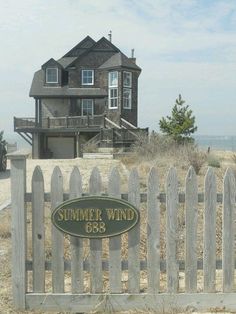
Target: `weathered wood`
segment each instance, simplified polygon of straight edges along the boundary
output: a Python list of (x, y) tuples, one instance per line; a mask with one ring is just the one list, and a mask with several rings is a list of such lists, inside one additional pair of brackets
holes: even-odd
[[(109, 271), (109, 260), (102, 260), (102, 270), (105, 271)], [(65, 271), (71, 271), (71, 261), (69, 260), (65, 260), (64, 263), (64, 267)], [(128, 260), (122, 260), (121, 263), (121, 267), (122, 271), (127, 271), (128, 269)], [(146, 259), (144, 260), (140, 260), (140, 270), (147, 270), (147, 261)], [(161, 260), (160, 263), (160, 268), (161, 272), (165, 273), (166, 271), (166, 260)], [(83, 269), (88, 272), (90, 267), (90, 262), (86, 258), (83, 263)], [(185, 271), (185, 262), (184, 260), (180, 260), (178, 261), (179, 265), (179, 271)], [(52, 267), (52, 265), (51, 261), (46, 261), (45, 264), (45, 270), (50, 271), (51, 271)], [(199, 270), (203, 270), (203, 260), (201, 259), (197, 261), (197, 269)], [(222, 260), (216, 260), (216, 269), (218, 270), (222, 270)], [(27, 266), (27, 270), (32, 271), (33, 267), (32, 266), (32, 261), (27, 261), (26, 266)], [(234, 262), (235, 268), (236, 270), (236, 259)]]
[(41, 169), (38, 165), (34, 170), (32, 178), (32, 240), (33, 262), (33, 292), (39, 292), (43, 293), (45, 290), (45, 272), (44, 268), (45, 260), (45, 239), (44, 216), (44, 178)]
[(158, 293), (160, 288), (160, 209), (157, 197), (155, 196), (158, 194), (159, 186), (158, 177), (156, 169), (152, 168), (149, 174), (148, 182), (147, 203), (147, 267), (148, 289), (148, 293)]
[(204, 292), (215, 292), (215, 279), (216, 273), (215, 275), (216, 263), (216, 180), (214, 172), (212, 168), (209, 168), (206, 175), (205, 180), (205, 200), (204, 223), (204, 248), (203, 255), (204, 263), (203, 267), (204, 277)]
[(186, 262), (185, 277), (185, 286), (186, 292), (190, 293), (197, 292), (197, 231), (198, 209), (198, 197), (197, 190), (198, 192), (197, 177), (193, 167), (190, 167), (185, 181), (186, 185), (186, 192), (185, 215), (185, 222), (186, 230), (185, 237), (186, 235), (185, 248), (185, 258)]
[(112, 313), (116, 311), (141, 310), (146, 312), (157, 311), (157, 309), (161, 309), (164, 313), (173, 312), (178, 313), (193, 311), (195, 312), (200, 311), (208, 312), (213, 309), (217, 309), (217, 311), (230, 312), (236, 311), (235, 293), (197, 293), (189, 294), (185, 293), (175, 294), (164, 294), (107, 294), (103, 295), (99, 294), (84, 294), (80, 295), (72, 294), (30, 294), (26, 296), (27, 308), (34, 310), (39, 309), (43, 311), (52, 311), (89, 312)]
[[(58, 293), (64, 293), (64, 237), (63, 233), (59, 231), (56, 227), (52, 225), (52, 284), (53, 292)], [(51, 199), (51, 205), (53, 211), (57, 206), (63, 202), (63, 179), (61, 171), (59, 167), (55, 167), (52, 174), (51, 183)]]
[[(102, 240), (100, 239), (90, 239), (90, 270), (91, 288), (90, 286), (91, 293), (97, 293), (102, 292), (103, 288), (103, 283), (102, 262)], [(102, 185), (100, 173), (97, 167), (95, 167), (92, 172), (90, 177), (89, 186), (89, 193), (92, 195), (99, 195), (101, 192), (101, 187)]]
[(166, 245), (167, 267), (167, 291), (171, 293), (176, 293), (178, 289), (178, 272), (177, 249), (177, 242), (178, 238), (177, 231), (177, 221), (178, 199), (178, 183), (177, 176), (175, 168), (171, 167), (169, 171), (167, 178), (166, 185), (166, 191), (167, 195), (166, 208), (167, 221), (166, 230)]
[[(164, 193), (159, 193), (159, 195), (156, 195), (156, 196), (160, 203), (166, 203), (166, 194)], [(180, 203), (185, 203), (185, 193), (180, 192), (178, 195), (179, 204)], [(147, 193), (140, 193), (140, 202), (144, 203), (147, 202)], [(51, 200), (51, 194), (47, 192), (48, 193), (44, 193), (44, 198), (45, 202), (50, 202)], [(204, 201), (204, 193), (198, 193), (198, 203), (203, 203)], [(217, 203), (222, 203), (223, 201), (223, 194), (221, 193), (217, 193)], [(26, 202), (31, 202), (32, 200), (31, 193), (26, 193)], [(128, 200), (128, 194), (126, 193), (122, 193), (121, 195), (121, 199)], [(63, 199), (64, 201), (69, 199), (69, 193), (63, 193)], [(84, 192), (82, 196), (88, 196), (89, 194)], [(104, 193), (100, 194), (103, 195), (107, 196), (108, 195)]]
[[(128, 291), (131, 293), (140, 293), (140, 266), (139, 261), (140, 255), (139, 257), (140, 239), (140, 221), (135, 227), (130, 230), (128, 234)], [(128, 197), (128, 201), (132, 204), (139, 210), (140, 204), (140, 195), (139, 178), (138, 173), (136, 169), (132, 169), (131, 173), (130, 173), (128, 186), (129, 192)]]
[[(109, 279), (110, 289), (111, 293), (120, 293), (122, 288), (121, 283), (121, 235), (110, 238), (109, 243)], [(109, 177), (108, 188), (108, 195), (116, 198), (120, 198), (121, 195), (120, 190), (120, 176), (118, 171), (117, 168), (113, 168), (111, 172)]]
[(27, 247), (26, 224), (26, 211), (24, 197), (26, 186), (26, 156), (12, 156), (11, 159), (11, 180), (12, 222), (12, 277), (13, 299), (14, 307), (20, 310), (25, 310), (25, 295), (27, 288), (26, 258)]
[[(83, 239), (76, 237), (71, 236), (70, 238), (71, 244), (71, 275), (72, 293), (82, 293), (84, 289), (84, 285), (83, 264)], [(71, 175), (69, 184), (70, 190), (70, 199), (75, 199), (73, 198), (81, 197), (82, 193), (82, 179), (78, 168), (74, 167), (72, 172)]]
[(235, 178), (233, 173), (231, 169), (227, 169), (224, 179), (223, 202), (223, 229), (222, 244), (222, 248), (223, 276), (223, 292), (232, 292), (234, 284), (234, 263), (235, 247), (234, 243), (235, 233), (235, 201), (234, 203), (235, 197)]

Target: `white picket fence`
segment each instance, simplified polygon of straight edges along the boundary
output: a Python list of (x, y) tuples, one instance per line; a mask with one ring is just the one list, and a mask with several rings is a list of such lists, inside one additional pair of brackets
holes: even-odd
[[(12, 243), (13, 247), (12, 258), (13, 298), (15, 308), (22, 309), (80, 312), (99, 311), (103, 312), (134, 309), (153, 310), (185, 309), (206, 310), (212, 308), (236, 311), (235, 260), (235, 200), (236, 194), (234, 173), (230, 170), (226, 171), (223, 184), (223, 194), (217, 194), (215, 173), (210, 167), (206, 175), (204, 192), (198, 193), (197, 176), (191, 166), (186, 177), (185, 193), (179, 193), (177, 173), (174, 168), (170, 168), (166, 181), (166, 193), (160, 193), (157, 170), (153, 167), (147, 179), (147, 193), (140, 193), (139, 175), (135, 169), (131, 171), (128, 181), (128, 194), (121, 194), (119, 173), (114, 168), (110, 175), (107, 189), (108, 195), (118, 198), (125, 198), (139, 209), (143, 207), (147, 214), (141, 215), (142, 221), (127, 233), (128, 235), (116, 236), (109, 239), (87, 239), (65, 236), (50, 223), (51, 235), (49, 240), (45, 215), (47, 205), (53, 209), (65, 200), (83, 196), (84, 194), (97, 195), (103, 193), (101, 176), (97, 168), (93, 168), (89, 184), (89, 191), (82, 191), (82, 179), (77, 168), (72, 171), (70, 179), (69, 193), (64, 193), (62, 173), (58, 167), (54, 169), (51, 180), (51, 193), (45, 193), (43, 174), (39, 167), (35, 168), (32, 179), (32, 193), (26, 193), (26, 156), (11, 154), (12, 205)], [(179, 239), (178, 211), (182, 205), (185, 210), (185, 248), (182, 261), (177, 259)], [(216, 259), (216, 223), (216, 207), (222, 206), (222, 259)], [(203, 259), (199, 259), (197, 246), (198, 236), (199, 206), (204, 207), (203, 250)], [(161, 218), (162, 206), (165, 206), (165, 260), (161, 256)], [(145, 245), (141, 244), (142, 233), (145, 233)], [(51, 250), (44, 244), (51, 242)], [(28, 222), (32, 220), (32, 232)], [(29, 250), (32, 242), (32, 257)], [(31, 204), (28, 208), (27, 215), (26, 203)], [(221, 279), (217, 284), (218, 274)]]

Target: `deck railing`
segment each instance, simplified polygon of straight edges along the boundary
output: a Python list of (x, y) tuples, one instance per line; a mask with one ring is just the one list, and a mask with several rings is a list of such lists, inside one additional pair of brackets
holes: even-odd
[(51, 117), (43, 118), (41, 123), (36, 123), (36, 122), (35, 118), (14, 118), (14, 130), (25, 129), (40, 128), (44, 129), (48, 129), (67, 128), (100, 127), (104, 125), (104, 115), (97, 115), (91, 116), (87, 115), (89, 116), (75, 116), (55, 117)]

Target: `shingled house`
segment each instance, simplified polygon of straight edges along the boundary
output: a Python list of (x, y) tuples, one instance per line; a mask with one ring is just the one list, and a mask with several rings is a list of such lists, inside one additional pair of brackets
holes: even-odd
[(35, 118), (14, 118), (14, 128), (26, 141), (32, 145), (32, 152), (33, 158), (73, 158), (81, 155), (82, 147), (92, 141), (101, 147), (121, 147), (128, 146), (134, 142), (136, 134), (141, 130), (137, 128), (138, 91), (138, 80), (141, 70), (133, 56), (129, 58), (120, 51), (111, 41), (103, 37), (96, 42), (88, 36), (58, 60), (51, 58), (41, 66), (41, 69), (34, 74), (30, 94), (35, 100)]

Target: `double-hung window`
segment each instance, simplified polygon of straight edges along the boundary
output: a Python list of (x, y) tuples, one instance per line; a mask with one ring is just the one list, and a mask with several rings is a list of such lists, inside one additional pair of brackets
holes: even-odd
[(82, 99), (81, 115), (83, 116), (92, 115), (94, 114), (94, 110), (93, 99)]
[(132, 90), (129, 88), (123, 88), (123, 108), (126, 109), (131, 109), (131, 104), (132, 94)]
[(132, 86), (132, 74), (133, 73), (124, 71), (123, 74), (123, 85), (124, 87), (128, 87), (131, 88)]
[(114, 109), (118, 108), (118, 72), (116, 71), (111, 71), (113, 72), (109, 72), (109, 78), (108, 76), (109, 86), (109, 107), (110, 109)]
[(132, 74), (133, 73), (124, 71), (123, 74), (123, 108), (126, 109), (131, 109), (132, 107)]
[(82, 70), (82, 85), (94, 85), (94, 70)]
[(46, 68), (46, 83), (58, 83), (58, 68), (52, 68), (48, 67), (50, 68)]

